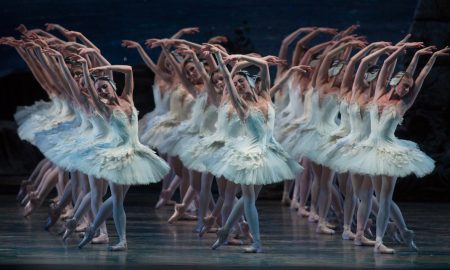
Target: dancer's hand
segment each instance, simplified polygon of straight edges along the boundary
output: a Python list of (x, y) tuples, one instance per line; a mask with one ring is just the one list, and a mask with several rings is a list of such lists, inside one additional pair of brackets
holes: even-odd
[(89, 54), (92, 53), (97, 53), (97, 50), (96, 50), (92, 48), (81, 48), (77, 50), (77, 51), (80, 56), (84, 56)]
[(224, 36), (217, 36), (210, 38), (208, 41), (208, 43), (215, 44), (226, 43), (228, 42), (228, 38)]
[(198, 33), (200, 32), (199, 27), (186, 27), (188, 28), (183, 28), (179, 31), (182, 32), (184, 34), (193, 34)]
[(45, 54), (49, 56), (62, 57), (62, 55), (59, 51), (49, 48), (45, 48), (41, 50)]
[(417, 48), (415, 49), (423, 48), (425, 47), (423, 43), (424, 42), (408, 42), (401, 45), (407, 46), (405, 47), (407, 48)]
[(70, 60), (84, 64), (88, 63), (87, 62), (87, 60), (83, 57), (81, 55), (75, 54), (70, 54), (68, 57), (69, 61)]
[(295, 71), (303, 73), (308, 73), (312, 71), (312, 68), (310, 66), (304, 65), (297, 65), (299, 66), (294, 66), (290, 68), (291, 71)]
[(389, 46), (393, 45), (392, 44), (391, 42), (379, 41), (380, 42), (376, 42), (369, 44), (372, 46), (378, 48), (383, 48)]
[(261, 58), (261, 59), (265, 61), (269, 64), (275, 64), (275, 65), (279, 64), (283, 65), (287, 65), (287, 60), (281, 59), (280, 58), (276, 56), (269, 55)]
[(181, 46), (177, 47), (176, 52), (182, 54), (189, 55), (193, 55), (195, 54), (194, 50), (193, 50), (190, 48), (189, 47), (180, 45)]
[(62, 25), (51, 23), (45, 23), (46, 29), (46, 31), (52, 31), (58, 29), (56, 28), (64, 29), (64, 27), (60, 26)]
[(317, 30), (323, 33), (332, 35), (336, 35), (338, 33), (338, 29), (334, 28), (319, 27), (318, 29), (317, 27)]
[(80, 37), (82, 34), (80, 32), (74, 31), (63, 31), (63, 34), (68, 38), (73, 38)]
[(130, 40), (122, 40), (121, 46), (127, 48), (138, 48), (142, 46), (137, 42)]
[(450, 48), (447, 46), (446, 47), (438, 51), (434, 52), (433, 56), (448, 56), (450, 52)]
[(416, 54), (420, 55), (433, 54), (433, 50), (434, 51), (437, 49), (436, 46), (430, 46), (423, 48), (417, 51)]
[(14, 29), (25, 35), (28, 31), (27, 27), (23, 24), (21, 24)]

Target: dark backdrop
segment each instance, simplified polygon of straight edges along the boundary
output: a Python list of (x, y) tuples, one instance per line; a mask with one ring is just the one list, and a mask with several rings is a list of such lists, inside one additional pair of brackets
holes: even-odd
[[(277, 54), (282, 38), (300, 26), (314, 25), (343, 28), (355, 23), (361, 24), (358, 34), (367, 36), (369, 41), (385, 40), (395, 42), (411, 31), (415, 40), (422, 40), (429, 44), (443, 45), (449, 43), (450, 6), (446, 0), (425, 0), (418, 3), (414, 0), (395, 0), (339, 1), (327, 0), (305, 1), (280, 0), (274, 1), (230, 1), (226, 0), (200, 1), (169, 0), (163, 1), (116, 1), (97, 0), (57, 1), (46, 0), (22, 1), (1, 1), (0, 16), (0, 36), (18, 35), (13, 29), (22, 22), (29, 28), (43, 28), (46, 22), (59, 23), (67, 28), (82, 32), (95, 43), (110, 62), (116, 64), (128, 64), (134, 66), (136, 86), (135, 99), (140, 115), (153, 109), (151, 90), (153, 75), (143, 64), (136, 51), (120, 47), (121, 39), (130, 39), (142, 42), (147, 38), (158, 37), (168, 37), (182, 27), (199, 26), (202, 33), (184, 37), (197, 42), (202, 42), (215, 35), (227, 35), (238, 52), (254, 51), (263, 54)], [(436, 172), (420, 181), (412, 176), (400, 181), (396, 195), (399, 200), (447, 200), (449, 188), (446, 170), (448, 166), (448, 100), (448, 61), (438, 61), (437, 66), (426, 82), (418, 102), (406, 116), (404, 123), (397, 132), (399, 137), (409, 138), (419, 143), (422, 149), (438, 161)], [(0, 51), (0, 178), (18, 175), (27, 175), (41, 157), (40, 153), (32, 146), (19, 140), (15, 132), (16, 127), (12, 119), (16, 106), (30, 104), (46, 96), (29, 72), (24, 63), (12, 48), (1, 46)], [(150, 52), (155, 58), (158, 52)]]

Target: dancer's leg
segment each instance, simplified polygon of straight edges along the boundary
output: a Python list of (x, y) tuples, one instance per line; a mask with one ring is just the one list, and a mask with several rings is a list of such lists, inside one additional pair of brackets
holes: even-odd
[(393, 193), (394, 191), (396, 181), (396, 177), (381, 176), (379, 177), (373, 177), (372, 180), (374, 182), (374, 186), (376, 190), (378, 202), (379, 202), (379, 209), (377, 217), (376, 226), (376, 242), (374, 250), (375, 253), (391, 254), (395, 252), (394, 249), (387, 248), (382, 242), (387, 226), (389, 219)]

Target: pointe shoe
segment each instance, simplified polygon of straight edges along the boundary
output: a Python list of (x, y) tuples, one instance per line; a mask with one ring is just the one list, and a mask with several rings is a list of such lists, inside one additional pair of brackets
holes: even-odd
[(310, 216), (310, 212), (309, 212), (303, 207), (299, 207), (297, 213), (299, 216), (304, 217), (308, 217)]
[(342, 234), (342, 239), (345, 240), (349, 240), (353, 241), (355, 239), (356, 235), (350, 230), (344, 230)]
[(127, 249), (127, 243), (126, 241), (122, 241), (117, 244), (113, 246), (110, 246), (108, 247), (109, 251), (126, 251)]
[(205, 233), (209, 231), (214, 224), (216, 219), (212, 216), (208, 216), (203, 219), (203, 223), (204, 223), (199, 233), (199, 237), (202, 237)]
[(382, 242), (376, 242), (375, 246), (374, 247), (374, 253), (381, 254), (394, 254), (395, 252), (395, 250), (391, 248), (386, 247)]
[(331, 235), (335, 234), (335, 231), (327, 227), (326, 224), (322, 223), (321, 225), (320, 222), (317, 226), (316, 231), (316, 233), (321, 234)]
[(77, 227), (77, 221), (73, 218), (71, 219), (66, 220), (65, 225), (66, 229), (62, 238), (64, 242), (65, 241), (66, 241), (75, 230)]
[(417, 246), (416, 245), (413, 240), (415, 235), (414, 232), (414, 231), (408, 229), (404, 231), (401, 231), (401, 233), (400, 233), (405, 245), (406, 245), (413, 251), (417, 252), (418, 250)]
[(34, 209), (34, 207), (35, 207), (31, 201), (30, 201), (25, 205), (23, 213), (23, 217), (27, 217), (33, 213)]
[(213, 251), (222, 245), (226, 243), (229, 232), (224, 230), (225, 229), (220, 228), (217, 232), (217, 236), (218, 238), (214, 244), (212, 246)]
[(61, 213), (58, 209), (54, 207), (50, 207), (49, 212), (49, 216), (47, 220), (47, 222), (44, 228), (44, 229), (48, 231), (58, 220)]
[(180, 204), (176, 204), (174, 208), (174, 212), (175, 211), (172, 216), (168, 219), (168, 223), (171, 224), (178, 220), (183, 216), (185, 211), (184, 206)]
[(157, 203), (155, 206), (155, 210), (156, 209), (162, 208), (161, 207), (166, 205), (170, 198), (169, 199), (170, 194), (168, 190), (162, 190)]
[(256, 245), (255, 243), (245, 248), (244, 249), (244, 253), (262, 253), (262, 249), (261, 245), (257, 244)]
[(309, 217), (308, 218), (308, 222), (313, 223), (317, 223), (319, 221), (319, 217), (318, 214), (316, 214), (310, 213)]
[(80, 249), (82, 248), (93, 240), (95, 233), (95, 231), (91, 224), (86, 228), (84, 237), (80, 243), (78, 244), (78, 248)]
[(366, 238), (363, 234), (364, 233), (358, 233), (355, 235), (354, 244), (354, 245), (361, 246), (375, 246), (376, 242), (372, 240)]
[(109, 238), (107, 234), (106, 234), (103, 233), (98, 236), (92, 239), (92, 244), (108, 244), (109, 242)]

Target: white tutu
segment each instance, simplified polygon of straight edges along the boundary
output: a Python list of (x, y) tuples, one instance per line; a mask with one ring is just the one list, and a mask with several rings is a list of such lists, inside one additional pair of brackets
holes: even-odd
[(155, 120), (157, 116), (163, 115), (169, 111), (169, 107), (170, 95), (173, 91), (166, 91), (163, 93), (161, 93), (159, 85), (155, 82), (153, 86), (153, 94), (155, 107), (154, 110), (144, 115), (139, 121), (139, 125), (138, 129), (139, 139), (144, 134), (155, 124)]
[[(137, 112), (134, 108), (130, 119), (123, 111), (113, 110), (110, 119), (105, 119), (98, 114), (90, 115), (80, 113), (79, 125), (72, 129), (63, 128), (59, 132), (43, 132), (39, 136), (47, 136), (52, 142), (56, 142), (58, 134), (62, 135), (59, 142), (53, 145), (42, 144), (40, 148), (47, 157), (58, 166), (70, 171), (78, 170), (86, 174), (105, 179), (123, 185), (148, 184), (160, 181), (170, 170), (169, 166), (150, 149), (141, 144), (138, 139)], [(66, 140), (71, 138), (75, 140)]]
[(170, 111), (162, 115), (156, 117), (152, 127), (147, 130), (146, 132), (141, 134), (140, 139), (143, 143), (153, 148), (160, 150), (159, 147), (182, 121), (189, 119), (191, 110), (193, 103), (193, 97), (183, 89), (179, 87), (170, 95)]
[(401, 123), (402, 118), (397, 112), (394, 106), (385, 107), (380, 116), (377, 105), (373, 104), (367, 107), (370, 114), (371, 130), (368, 138), (358, 143), (343, 156), (349, 164), (348, 170), (355, 173), (371, 175), (382, 175), (398, 177), (403, 177), (413, 173), (419, 178), (433, 171), (434, 167), (434, 161), (419, 149), (416, 144), (409, 141), (399, 139), (395, 137), (395, 129)]
[[(302, 167), (286, 153), (282, 147), (273, 139), (274, 113), (273, 107), (269, 106), (269, 118), (266, 120), (263, 114), (255, 109), (251, 109), (244, 123), (240, 124), (243, 131), (242, 135), (234, 138), (226, 137), (222, 147), (215, 153), (214, 158), (206, 160), (206, 166), (211, 173), (218, 177), (222, 176), (231, 181), (238, 184), (253, 185), (262, 185), (280, 182), (289, 179), (294, 179), (297, 174), (302, 171)], [(232, 117), (239, 118), (235, 112)]]

